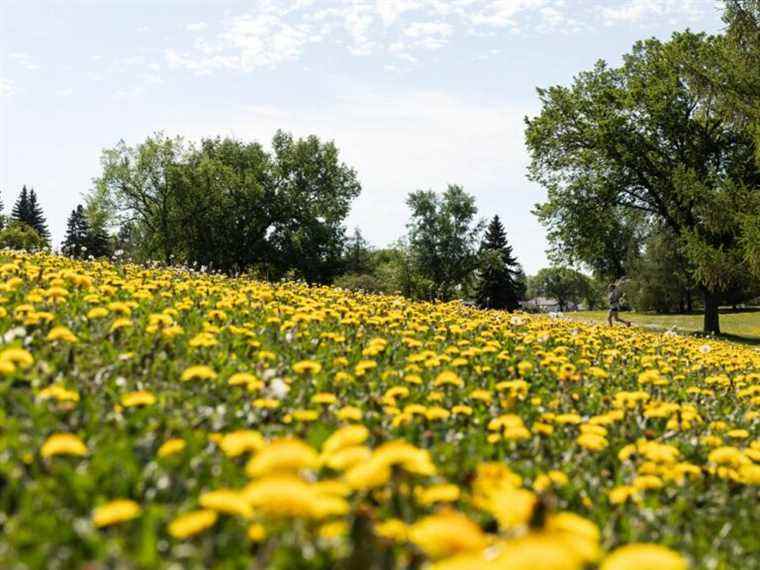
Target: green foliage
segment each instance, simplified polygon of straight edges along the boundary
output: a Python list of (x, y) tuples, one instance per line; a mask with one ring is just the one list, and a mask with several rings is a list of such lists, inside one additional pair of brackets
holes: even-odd
[(565, 267), (542, 268), (537, 274), (528, 279), (528, 297), (542, 296), (556, 300), (561, 311), (565, 311), (571, 303), (576, 305), (585, 301), (589, 304), (595, 304), (596, 293), (591, 281), (586, 275), (573, 269)]
[[(609, 236), (626, 236), (622, 230), (629, 224), (664, 224), (673, 232), (694, 269), (694, 274), (710, 301), (730, 286), (742, 268), (743, 245), (748, 243), (746, 216), (760, 216), (760, 173), (754, 160), (756, 149), (751, 127), (722, 112), (720, 93), (700, 78), (717, 73), (725, 64), (726, 39), (687, 32), (675, 34), (669, 42), (650, 40), (637, 43), (620, 68), (611, 68), (601, 61), (590, 71), (579, 74), (570, 87), (557, 86), (538, 90), (543, 108), (539, 116), (527, 121), (526, 140), (531, 153), (530, 177), (548, 189), (548, 202), (536, 208), (553, 242), (593, 267), (598, 247), (606, 247)], [(706, 301), (705, 331), (718, 332), (717, 305)], [(609, 255), (613, 270), (620, 255)], [(604, 225), (605, 215), (614, 220)]]
[[(288, 134), (279, 131), (272, 141), (273, 153), (268, 153), (259, 144), (219, 138), (202, 140), (199, 146), (188, 145), (181, 139), (169, 139), (158, 133), (136, 147), (128, 147), (123, 143), (103, 153), (103, 173), (89, 199), (95, 214), (103, 219), (116, 218), (123, 230), (120, 243), (138, 259), (150, 259), (157, 255), (164, 261), (186, 262), (229, 273), (237, 273), (255, 267), (272, 279), (288, 274), (314, 282), (328, 282), (339, 273), (345, 237), (343, 222), (349, 211), (351, 201), (360, 193), (355, 171), (339, 161), (338, 150), (332, 142), (323, 143), (315, 136), (297, 140)], [(117, 215), (104, 215), (102, 210), (110, 210)]]
[(480, 270), (476, 293), (476, 299), (480, 307), (502, 309), (513, 311), (517, 309), (525, 293), (521, 267), (514, 256), (511, 245), (508, 244), (504, 228), (497, 214), (490, 223), (480, 247)]
[(0, 248), (7, 248), (19, 250), (34, 251), (43, 249), (48, 247), (48, 242), (41, 236), (37, 232), (34, 228), (22, 222), (13, 219), (9, 224), (0, 231)]
[(417, 191), (410, 194), (406, 202), (411, 211), (411, 219), (408, 225), (409, 233), (409, 250), (421, 276), (428, 280), (433, 287), (432, 294), (433, 298), (448, 299), (454, 297), (457, 291), (461, 292), (469, 288), (478, 263), (476, 245), (484, 223), (475, 219), (477, 212), (474, 197), (465, 193), (461, 186), (451, 185), (441, 196), (432, 191)]
[(697, 293), (697, 285), (692, 275), (692, 269), (687, 258), (683, 254), (678, 246), (678, 242), (672, 231), (665, 227), (659, 226), (645, 241), (642, 254), (634, 263), (627, 291), (634, 306), (640, 311), (654, 311), (663, 313), (692, 311), (693, 300)]
[(99, 215), (106, 217), (102, 210), (109, 206), (112, 210), (109, 216), (119, 223), (132, 224), (140, 227), (143, 238), (139, 243), (138, 258), (150, 259), (158, 255), (164, 262), (170, 262), (177, 245), (177, 226), (172, 223), (175, 205), (173, 187), (177, 166), (181, 161), (186, 148), (182, 138), (168, 138), (158, 132), (136, 147), (130, 147), (122, 140), (114, 148), (103, 150), (101, 157), (102, 174), (95, 182), (95, 189), (88, 197), (88, 203), (97, 204), (100, 209)]
[(386, 293), (390, 292), (385, 284), (376, 276), (370, 273), (346, 273), (336, 278), (333, 284), (337, 287), (350, 290), (367, 292), (372, 293)]

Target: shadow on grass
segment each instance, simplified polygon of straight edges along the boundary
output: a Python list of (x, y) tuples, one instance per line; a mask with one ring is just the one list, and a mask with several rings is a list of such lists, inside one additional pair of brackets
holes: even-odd
[(753, 346), (760, 346), (760, 337), (740, 335), (736, 334), (724, 333), (715, 336), (707, 335), (701, 332), (695, 332), (690, 335), (697, 338), (721, 340), (738, 344)]

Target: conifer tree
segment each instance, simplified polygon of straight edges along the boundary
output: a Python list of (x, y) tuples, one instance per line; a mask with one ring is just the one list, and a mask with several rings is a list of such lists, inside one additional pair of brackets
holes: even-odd
[(68, 219), (66, 233), (61, 250), (66, 255), (79, 258), (96, 257), (109, 257), (111, 248), (109, 236), (103, 227), (98, 224), (91, 224), (87, 211), (80, 203), (71, 213)]
[(481, 268), (479, 281), (476, 294), (476, 300), (481, 307), (499, 309), (516, 310), (523, 294), (522, 269), (513, 254), (512, 247), (508, 244), (504, 228), (497, 214), (490, 223), (480, 247)]
[(36, 192), (32, 189), (23, 186), (18, 198), (13, 208), (11, 215), (11, 220), (28, 225), (35, 230), (46, 243), (49, 243), (50, 237), (44, 215), (37, 199)]
[(67, 227), (65, 237), (61, 249), (64, 254), (74, 257), (86, 257), (88, 254), (88, 241), (90, 230), (82, 205), (78, 205), (71, 213), (67, 221)]
[(85, 210), (85, 218), (89, 227), (89, 232), (87, 236), (87, 252), (94, 257), (110, 257), (112, 253), (112, 241), (103, 224), (93, 221), (91, 217), (87, 216)]
[(18, 222), (27, 223), (29, 208), (29, 195), (26, 186), (24, 185), (13, 207), (11, 214), (11, 219)]
[(28, 214), (29, 218), (26, 223), (36, 230), (41, 237), (49, 244), (50, 239), (50, 235), (42, 208), (38, 202), (36, 192), (32, 189), (30, 189), (28, 197), (28, 206), (29, 210)]

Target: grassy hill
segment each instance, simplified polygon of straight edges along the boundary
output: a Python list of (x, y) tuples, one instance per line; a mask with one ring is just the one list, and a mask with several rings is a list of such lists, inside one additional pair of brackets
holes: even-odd
[(757, 567), (757, 486), (760, 482), (760, 352), (737, 344), (559, 319), (476, 310), (459, 303), (426, 303), (287, 282), (278, 283), (104, 262), (79, 262), (53, 255), (10, 253), (0, 268), (0, 568), (204, 568), (476, 570), (708, 569)]

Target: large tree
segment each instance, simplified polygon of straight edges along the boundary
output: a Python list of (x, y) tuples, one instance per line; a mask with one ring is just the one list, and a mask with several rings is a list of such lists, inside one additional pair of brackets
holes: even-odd
[(338, 149), (333, 142), (322, 143), (315, 135), (296, 140), (288, 133), (279, 130), (272, 140), (273, 154), (271, 159), (272, 167), (269, 174), (278, 205), (278, 217), (273, 222), (270, 240), (280, 265), (294, 269), (296, 273), (309, 281), (329, 281), (339, 273), (345, 237), (344, 219), (349, 215), (351, 203), (362, 191), (355, 169), (340, 161)]
[(504, 309), (511, 311), (517, 309), (524, 295), (522, 274), (522, 270), (513, 253), (512, 246), (508, 243), (506, 233), (498, 215), (495, 215), (489, 224), (480, 246), (480, 271), (476, 294), (476, 299), (479, 305), (485, 308)]
[(528, 175), (548, 189), (548, 202), (537, 207), (540, 219), (549, 228), (550, 236), (568, 234), (582, 241), (605, 238), (584, 216), (590, 206), (611, 216), (642, 215), (647, 224), (661, 223), (672, 232), (680, 250), (694, 267), (694, 276), (702, 290), (705, 305), (704, 332), (719, 333), (718, 305), (721, 292), (730, 288), (742, 270), (748, 227), (744, 219), (760, 215), (759, 172), (754, 157), (756, 145), (748, 126), (726, 116), (718, 104), (720, 94), (699, 81), (694, 69), (712, 71), (722, 65), (724, 38), (686, 32), (676, 34), (666, 43), (654, 39), (637, 43), (620, 68), (612, 68), (600, 61), (592, 70), (579, 74), (570, 87), (557, 86), (538, 90), (542, 106), (541, 114), (527, 121), (526, 140), (532, 158)]
[(484, 223), (476, 220), (477, 210), (474, 197), (466, 193), (461, 186), (449, 185), (446, 191), (440, 195), (432, 191), (415, 191), (408, 196), (407, 203), (411, 211), (411, 219), (408, 224), (410, 252), (421, 274), (431, 282), (433, 287), (430, 296), (436, 298), (451, 299), (459, 289), (469, 285), (478, 263), (477, 242)]
[(355, 171), (339, 160), (338, 150), (332, 142), (322, 142), (316, 137), (298, 139), (279, 131), (273, 139), (271, 154), (258, 143), (249, 143), (227, 138), (204, 139), (196, 146), (159, 135), (134, 148), (121, 144), (103, 154), (104, 171), (89, 202), (98, 211), (109, 208), (118, 213), (117, 224), (128, 229), (132, 244), (145, 243), (141, 256), (149, 258), (158, 255), (164, 260), (194, 263), (233, 274), (255, 267), (273, 278), (288, 274), (313, 282), (329, 282), (340, 270), (345, 234), (343, 222), (360, 188)]

